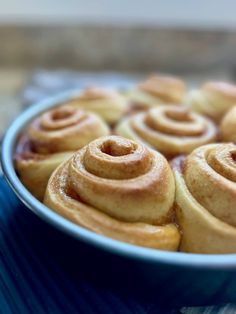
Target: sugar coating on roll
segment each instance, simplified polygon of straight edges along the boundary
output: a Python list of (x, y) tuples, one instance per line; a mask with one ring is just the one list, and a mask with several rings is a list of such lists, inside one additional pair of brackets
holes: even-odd
[(46, 112), (34, 120), (30, 124), (17, 143), (15, 157), (15, 165), (19, 176), (22, 182), (34, 196), (42, 201), (48, 180), (51, 174), (60, 163), (67, 159), (77, 150), (96, 138), (109, 134), (109, 128), (97, 115), (90, 113), (68, 106), (62, 106)]
[(230, 108), (236, 104), (236, 85), (230, 83), (217, 81), (211, 81), (213, 82), (208, 82), (204, 84), (201, 88), (189, 91), (184, 99), (184, 103), (188, 105), (195, 111), (205, 115), (213, 119), (216, 123), (220, 123), (221, 120), (224, 115)]
[(178, 222), (182, 231), (182, 239), (180, 249), (182, 251), (196, 253), (207, 253), (211, 254), (218, 253), (236, 253), (236, 146), (233, 144), (210, 144), (201, 147), (195, 150), (187, 157), (178, 157), (172, 162), (175, 175), (176, 185), (176, 209)]
[(130, 140), (117, 136), (110, 136), (98, 139), (90, 143), (85, 147), (78, 151), (67, 161), (57, 168), (49, 181), (44, 201), (46, 205), (65, 217), (84, 227), (101, 234), (123, 241), (147, 247), (170, 250), (177, 250), (180, 238), (179, 232), (174, 222), (174, 215), (173, 206), (175, 190), (175, 185), (173, 175), (167, 160), (160, 154), (144, 146)]
[(84, 90), (77, 96), (73, 97), (69, 100), (67, 102), (69, 105), (98, 114), (101, 117), (108, 123), (112, 125), (118, 121), (125, 113), (127, 109), (127, 101), (125, 97), (120, 93), (118, 91), (95, 87), (91, 87)]
[(162, 75), (158, 74), (160, 75), (155, 75), (151, 76), (146, 80), (137, 85), (137, 87), (127, 92), (127, 96), (133, 108), (147, 109), (153, 107), (165, 104), (171, 104), (175, 103), (177, 104), (181, 104), (184, 96), (186, 92), (186, 86), (184, 82), (179, 78), (173, 76), (167, 75)]
[(220, 129), (222, 141), (227, 142), (234, 142), (232, 143), (236, 144), (236, 105), (230, 109), (223, 118), (220, 125)]
[(162, 106), (150, 109), (146, 112), (138, 113), (125, 119), (117, 126), (116, 131), (117, 134), (140, 142), (163, 153), (167, 158), (171, 158), (177, 155), (190, 153), (194, 149), (205, 144), (214, 142), (217, 138), (217, 129), (213, 122), (209, 119), (191, 111), (185, 106), (180, 107), (180, 106), (171, 105), (169, 106)]

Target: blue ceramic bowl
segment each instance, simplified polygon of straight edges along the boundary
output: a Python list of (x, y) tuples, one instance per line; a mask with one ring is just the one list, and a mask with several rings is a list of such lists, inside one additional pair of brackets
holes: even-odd
[(161, 302), (171, 305), (203, 305), (236, 300), (236, 254), (218, 255), (208, 255), (161, 251), (137, 246), (121, 242), (95, 233), (85, 229), (65, 219), (54, 212), (34, 198), (22, 184), (15, 171), (13, 161), (13, 155), (16, 142), (19, 135), (30, 121), (43, 112), (64, 102), (69, 99), (79, 91), (71, 91), (59, 95), (36, 104), (21, 114), (12, 124), (8, 129), (5, 135), (2, 145), (2, 168), (6, 178), (12, 188), (24, 204), (37, 215), (48, 223), (89, 246), (97, 249), (103, 251), (106, 258), (107, 263), (109, 263), (109, 255), (112, 259), (113, 263), (118, 263), (114, 267), (118, 267), (112, 276), (116, 273), (123, 274), (123, 278), (124, 284), (130, 283), (151, 295), (157, 296)]

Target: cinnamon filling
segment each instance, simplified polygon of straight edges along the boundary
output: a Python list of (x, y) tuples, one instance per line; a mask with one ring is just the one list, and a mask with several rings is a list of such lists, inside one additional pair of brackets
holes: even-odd
[(235, 153), (231, 153), (231, 157), (234, 162), (236, 163), (236, 151)]
[(27, 136), (23, 135), (21, 135), (18, 140), (16, 145), (14, 159), (16, 160), (20, 159), (29, 160), (33, 159), (36, 160), (42, 160), (47, 157), (39, 154), (37, 154), (37, 150), (33, 144), (28, 138)]
[(166, 111), (165, 113), (166, 117), (174, 121), (179, 122), (192, 122), (193, 120), (189, 114), (189, 112), (185, 111)]
[(58, 110), (55, 110), (52, 114), (51, 116), (52, 120), (56, 120), (55, 121), (59, 120), (66, 119), (72, 116), (75, 113), (71, 110), (62, 109)]
[(125, 140), (119, 143), (112, 140), (107, 140), (109, 141), (104, 142), (101, 147), (101, 151), (106, 154), (111, 156), (116, 157), (127, 155), (133, 153), (135, 150), (135, 146), (133, 143), (129, 143), (131, 142)]

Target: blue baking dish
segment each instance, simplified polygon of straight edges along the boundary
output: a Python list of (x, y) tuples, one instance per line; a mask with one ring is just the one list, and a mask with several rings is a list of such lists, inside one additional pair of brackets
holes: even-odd
[(14, 167), (13, 157), (15, 145), (18, 137), (29, 122), (41, 113), (66, 101), (79, 92), (77, 91), (69, 91), (37, 103), (22, 113), (9, 127), (4, 137), (2, 144), (1, 161), (2, 169), (7, 180), (11, 187), (23, 203), (33, 212), (48, 223), (57, 228), (62, 232), (68, 234), (84, 244), (90, 250), (91, 254), (99, 251), (99, 257), (96, 261), (97, 272), (101, 275), (105, 272), (103, 278), (108, 277), (115, 285), (116, 281), (122, 281), (125, 286), (138, 291), (138, 293), (149, 296), (153, 299), (158, 298), (160, 303), (172, 305), (207, 305), (222, 302), (232, 302), (236, 301), (236, 254), (212, 255), (195, 254), (161, 251), (137, 246), (111, 239), (93, 232), (85, 229), (71, 222), (60, 216), (41, 203), (31, 195), (23, 185), (17, 176)]

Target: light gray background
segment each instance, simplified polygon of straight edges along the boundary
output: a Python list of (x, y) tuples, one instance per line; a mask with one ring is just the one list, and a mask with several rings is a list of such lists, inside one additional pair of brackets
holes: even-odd
[(84, 23), (95, 24), (99, 23), (106, 24), (132, 25), (165, 26), (204, 28), (218, 28), (236, 29), (236, 1), (234, 0), (43, 0), (39, 1), (25, 0), (0, 0), (0, 23), (10, 23), (31, 24), (42, 23), (50, 24), (63, 22), (70, 23)]

